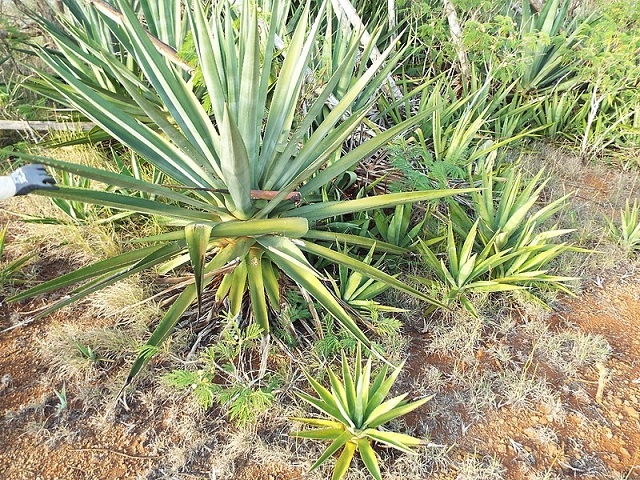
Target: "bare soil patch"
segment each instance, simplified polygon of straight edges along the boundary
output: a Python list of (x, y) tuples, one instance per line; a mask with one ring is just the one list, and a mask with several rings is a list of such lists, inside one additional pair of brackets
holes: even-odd
[[(603, 335), (613, 347), (613, 354), (603, 370), (587, 368), (577, 380), (567, 380), (557, 375), (550, 379), (566, 408), (566, 415), (560, 419), (541, 404), (526, 410), (503, 407), (488, 411), (482, 422), (471, 420), (458, 431), (446, 431), (438, 427), (438, 419), (428, 421), (430, 438), (436, 443), (456, 441), (450, 457), (461, 461), (471, 453), (479, 458), (496, 457), (507, 470), (502, 478), (515, 479), (532, 478), (532, 472), (545, 470), (569, 478), (639, 478), (640, 452), (640, 375), (637, 370), (640, 363), (640, 300), (636, 282), (624, 284), (613, 283), (573, 300), (569, 299), (556, 309), (553, 317), (559, 328), (577, 328), (584, 332)], [(45, 335), (49, 324), (63, 319), (53, 318), (11, 330), (0, 337), (1, 418), (0, 425), (0, 477), (13, 479), (100, 478), (163, 478), (158, 469), (167, 460), (158, 444), (149, 441), (165, 434), (174, 435), (165, 428), (162, 413), (148, 418), (146, 409), (130, 405), (131, 411), (117, 413), (112, 421), (98, 428), (87, 419), (96, 413), (84, 411), (80, 401), (72, 401), (63, 414), (57, 413), (58, 400), (53, 390), (62, 388), (49, 382), (50, 368), (38, 355), (36, 339)], [(305, 469), (284, 463), (256, 464), (249, 459), (240, 459), (235, 479), (284, 479), (305, 478)], [(410, 379), (419, 365), (438, 365), (443, 370), (454, 368), (455, 358), (421, 355), (420, 334), (416, 334), (407, 371)], [(207, 461), (217, 452), (204, 450), (180, 478), (207, 478)], [(3, 306), (0, 328), (5, 329), (17, 318), (14, 307)], [(414, 427), (421, 422), (419, 410), (405, 422)], [(604, 374), (603, 399), (596, 401), (599, 381)]]

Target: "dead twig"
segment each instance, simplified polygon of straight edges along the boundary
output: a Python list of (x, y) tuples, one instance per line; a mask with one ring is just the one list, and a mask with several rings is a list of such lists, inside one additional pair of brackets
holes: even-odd
[(114, 454), (122, 456), (128, 458), (132, 459), (149, 460), (161, 458), (161, 456), (156, 455), (150, 456), (152, 455), (141, 455), (129, 454), (115, 450), (110, 449), (106, 448), (96, 447), (89, 447), (87, 448), (72, 449), (72, 451), (81, 452), (105, 452)]
[(88, 131), (95, 127), (95, 124), (91, 122), (67, 122), (45, 121), (30, 121), (0, 120), (0, 130), (15, 131), (83, 131)]

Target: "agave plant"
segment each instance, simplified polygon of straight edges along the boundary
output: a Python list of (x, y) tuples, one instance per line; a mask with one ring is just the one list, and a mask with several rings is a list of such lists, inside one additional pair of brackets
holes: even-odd
[[(492, 248), (495, 253), (508, 249), (515, 249), (537, 244), (539, 240), (546, 240), (572, 232), (564, 229), (547, 231), (535, 237), (536, 229), (562, 209), (568, 195), (555, 200), (539, 209), (534, 209), (549, 179), (543, 180), (544, 170), (540, 171), (526, 183), (517, 165), (509, 166), (499, 175), (494, 168), (496, 153), (492, 152), (480, 166), (479, 180), (484, 189), (471, 193), (473, 214), (469, 215), (457, 202), (450, 202), (450, 206), (454, 227), (459, 234), (466, 237), (475, 221), (472, 217), (477, 216), (479, 237), (482, 247), (492, 243)], [(470, 182), (475, 182), (472, 175)]]
[(520, 27), (523, 42), (522, 57), (523, 55), (521, 85), (526, 90), (541, 90), (547, 88), (554, 88), (558, 90), (567, 90), (579, 83), (575, 76), (575, 66), (571, 64), (569, 53), (580, 43), (582, 33), (587, 26), (597, 18), (595, 13), (580, 22), (574, 21), (566, 23), (567, 15), (571, 2), (567, 0), (549, 0), (545, 2), (543, 8), (537, 13), (529, 0), (523, 0)]
[(424, 219), (412, 226), (411, 220), (412, 210), (411, 205), (398, 205), (395, 209), (393, 214), (386, 214), (381, 211), (376, 211), (373, 215), (377, 232), (385, 242), (405, 248), (410, 248), (416, 241), (419, 237), (425, 223)]
[[(420, 250), (426, 263), (446, 289), (445, 304), (459, 299), (469, 311), (475, 314), (475, 309), (468, 299), (466, 294), (512, 290), (545, 285), (570, 294), (566, 283), (576, 278), (549, 274), (549, 263), (563, 253), (569, 251), (587, 251), (562, 242), (557, 244), (554, 239), (570, 233), (572, 229), (559, 229), (543, 230), (540, 226), (563, 207), (566, 197), (560, 198), (537, 210), (534, 208), (546, 183), (540, 181), (544, 172), (540, 172), (527, 183), (523, 181), (522, 174), (513, 166), (508, 167), (500, 178), (494, 171), (495, 152), (489, 156), (481, 167), (480, 180), (484, 188), (480, 191), (472, 192), (470, 213), (455, 201), (450, 201), (450, 216), (444, 252), (447, 262), (440, 258), (433, 246), (423, 241), (420, 245)], [(418, 278), (423, 284), (434, 285), (435, 281), (425, 278)]]
[(627, 198), (625, 209), (620, 209), (620, 225), (619, 229), (612, 221), (610, 224), (612, 234), (622, 244), (631, 251), (640, 249), (640, 208), (638, 204), (638, 200), (635, 199), (632, 206)]
[(381, 474), (376, 454), (372, 446), (372, 442), (378, 442), (410, 454), (416, 453), (411, 448), (424, 444), (422, 440), (409, 435), (378, 429), (383, 425), (418, 408), (432, 397), (423, 398), (414, 402), (406, 402), (406, 393), (385, 401), (386, 397), (402, 369), (402, 365), (397, 366), (389, 376), (386, 363), (371, 382), (372, 361), (370, 357), (363, 367), (362, 363), (361, 346), (358, 344), (353, 372), (345, 355), (342, 355), (342, 379), (328, 367), (327, 371), (331, 386), (328, 390), (305, 371), (307, 379), (320, 398), (316, 398), (302, 392), (298, 393), (299, 397), (332, 419), (292, 417), (291, 420), (321, 428), (292, 432), (293, 437), (328, 441), (332, 442), (312, 466), (311, 470), (316, 469), (332, 455), (342, 449), (333, 471), (332, 480), (341, 480), (349, 467), (357, 450), (368, 470), (375, 479), (381, 480)]
[(437, 281), (424, 277), (417, 277), (418, 281), (429, 286), (444, 285), (446, 292), (443, 302), (448, 305), (459, 300), (463, 307), (475, 316), (478, 312), (467, 296), (471, 293), (484, 293), (505, 291), (526, 288), (517, 284), (530, 279), (530, 277), (520, 276), (501, 277), (490, 273), (496, 270), (503, 264), (522, 252), (503, 250), (497, 253), (492, 250), (492, 241), (479, 252), (474, 252), (473, 248), (476, 241), (478, 222), (476, 220), (460, 248), (453, 232), (452, 223), (449, 221), (446, 250), (447, 262), (437, 256), (427, 242), (420, 241), (418, 248), (423, 257), (424, 262), (436, 275)]
[(6, 225), (0, 232), (0, 294), (5, 286), (3, 285), (10, 283), (18, 272), (35, 256), (35, 253), (28, 254), (6, 263), (2, 259), (6, 243), (6, 236), (8, 229), (8, 225)]
[[(191, 304), (211, 297), (207, 289), (214, 279), (220, 280), (215, 297), (221, 301), (228, 297), (231, 316), (238, 316), (247, 295), (252, 309), (243, 317), (255, 321), (268, 335), (270, 311), (280, 308), (278, 277), (284, 274), (309, 293), (359, 340), (367, 344), (367, 338), (323, 281), (323, 276), (311, 266), (307, 255), (321, 257), (430, 302), (436, 301), (375, 267), (331, 248), (333, 241), (359, 248), (402, 253), (403, 249), (360, 236), (331, 232), (333, 217), (453, 195), (453, 189), (391, 194), (346, 201), (332, 196), (331, 182), (423, 118), (419, 116), (407, 120), (345, 153), (341, 147), (367, 114), (377, 88), (406, 52), (388, 49), (370, 65), (353, 67), (360, 46), (353, 44), (328, 81), (318, 87), (305, 72), (321, 35), (325, 7), (311, 20), (308, 6), (296, 15), (297, 22), (279, 57), (275, 32), (287, 16), (287, 2), (271, 1), (270, 17), (250, 1), (234, 5), (214, 2), (207, 10), (196, 0), (186, 2), (189, 34), (193, 39), (197, 66), (189, 73), (176, 66), (163, 49), (159, 49), (127, 1), (117, 0), (118, 16), (92, 11), (109, 29), (109, 35), (119, 46), (116, 55), (76, 28), (63, 31), (49, 25), (59, 46), (59, 51), (39, 50), (39, 54), (54, 74), (40, 73), (45, 89), (95, 122), (99, 127), (164, 174), (168, 181), (161, 185), (128, 175), (41, 157), (21, 156), (113, 187), (109, 192), (64, 186), (47, 194), (56, 198), (91, 203), (165, 219), (171, 230), (157, 236), (138, 239), (144, 246), (66, 274), (13, 297), (13, 302), (81, 282), (67, 297), (44, 311), (42, 315), (147, 268), (162, 268), (165, 272), (192, 261), (193, 279), (167, 311), (131, 369), (130, 379), (142, 368)], [(337, 83), (350, 70), (352, 83), (328, 114), (321, 114)], [(118, 88), (108, 90), (95, 80), (96, 69)], [(210, 99), (208, 109), (203, 106), (203, 98)], [(77, 7), (79, 0), (66, 0)]]
[[(337, 279), (329, 279), (333, 285), (335, 296), (344, 301), (350, 307), (357, 311), (365, 317), (370, 316), (372, 311), (381, 312), (403, 312), (404, 310), (399, 308), (380, 304), (374, 299), (392, 287), (388, 283), (371, 278), (356, 271), (351, 271), (344, 265), (338, 265)], [(375, 247), (373, 247), (361, 261), (376, 268), (380, 268), (385, 258), (384, 254), (372, 265), (373, 258)], [(342, 253), (349, 254), (348, 249)]]

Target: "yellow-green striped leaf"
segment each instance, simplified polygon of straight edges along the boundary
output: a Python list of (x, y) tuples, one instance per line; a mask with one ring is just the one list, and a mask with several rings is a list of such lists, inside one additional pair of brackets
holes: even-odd
[(211, 231), (211, 226), (200, 224), (190, 224), (185, 229), (185, 238), (188, 248), (190, 260), (194, 270), (194, 274), (198, 307), (198, 312), (201, 312), (203, 281), (203, 274), (205, 259)]

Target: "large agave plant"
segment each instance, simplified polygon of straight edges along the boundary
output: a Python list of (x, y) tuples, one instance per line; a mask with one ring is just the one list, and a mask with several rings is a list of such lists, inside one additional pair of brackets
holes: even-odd
[[(80, 283), (66, 298), (50, 307), (44, 314), (147, 268), (177, 266), (192, 261), (194, 278), (171, 305), (132, 367), (130, 379), (148, 362), (150, 355), (169, 336), (179, 319), (197, 300), (199, 306), (213, 279), (221, 279), (215, 297), (229, 300), (231, 315), (238, 315), (248, 291), (251, 309), (247, 316), (269, 334), (269, 309), (279, 309), (279, 276), (284, 274), (308, 292), (358, 339), (368, 344), (367, 338), (308, 261), (310, 253), (433, 303), (430, 298), (375, 267), (331, 247), (338, 242), (359, 249), (403, 253), (404, 249), (355, 235), (332, 232), (333, 217), (420, 201), (428, 201), (454, 194), (449, 190), (398, 193), (346, 201), (333, 198), (330, 183), (422, 118), (409, 119), (345, 153), (341, 146), (365, 117), (378, 87), (406, 52), (389, 49), (369, 65), (356, 65), (361, 46), (352, 43), (326, 84), (313, 85), (307, 67), (323, 36), (324, 5), (312, 20), (308, 8), (296, 14), (291, 36), (280, 41), (275, 33), (288, 17), (287, 2), (272, 1), (260, 11), (254, 2), (214, 3), (206, 9), (198, 0), (187, 1), (188, 34), (195, 48), (192, 71), (176, 66), (175, 55), (153, 40), (127, 0), (114, 0), (118, 13), (82, 7), (86, 19), (97, 18), (109, 33), (96, 40), (89, 29), (45, 25), (59, 45), (56, 51), (40, 49), (39, 54), (54, 74), (41, 73), (41, 90), (82, 112), (110, 136), (137, 153), (168, 178), (162, 185), (118, 173), (41, 157), (22, 157), (113, 186), (108, 192), (64, 186), (46, 195), (164, 218), (174, 228), (158, 236), (140, 239), (146, 246), (98, 262), (14, 296), (14, 301)], [(337, 84), (350, 74), (349, 86), (327, 114), (325, 106)], [(99, 40), (109, 37), (118, 48), (103, 48)], [(65, 0), (66, 5), (79, 10), (79, 0)]]

